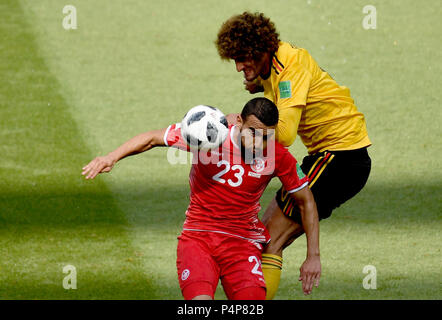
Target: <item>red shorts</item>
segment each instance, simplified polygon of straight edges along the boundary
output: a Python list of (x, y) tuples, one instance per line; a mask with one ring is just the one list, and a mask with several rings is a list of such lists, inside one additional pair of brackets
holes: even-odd
[[(180, 287), (185, 299), (189, 300), (199, 295), (208, 295), (213, 298), (220, 278), (228, 299), (248, 299), (252, 300), (265, 299), (265, 283), (261, 267), (261, 260), (262, 246), (258, 243), (254, 243), (248, 240), (229, 235), (213, 232), (184, 231), (178, 238), (177, 259), (177, 270)], [(242, 298), (245, 292), (248, 292), (246, 298)]]

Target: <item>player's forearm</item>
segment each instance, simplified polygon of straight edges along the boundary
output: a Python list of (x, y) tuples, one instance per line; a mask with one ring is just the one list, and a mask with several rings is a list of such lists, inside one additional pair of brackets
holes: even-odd
[(279, 121), (276, 130), (276, 137), (279, 143), (280, 143), (286, 147), (290, 146), (294, 141), (296, 137), (298, 128), (302, 113), (302, 106), (296, 106), (294, 107), (285, 108), (279, 110)]
[(317, 210), (316, 205), (314, 201), (308, 201), (301, 209), (301, 214), (303, 227), (306, 235), (307, 241), (307, 257), (312, 256), (319, 256), (320, 253), (319, 248), (319, 222)]
[(115, 163), (120, 160), (126, 157), (144, 152), (151, 149), (157, 145), (155, 142), (155, 131), (150, 131), (138, 135), (129, 140), (123, 144), (113, 151), (108, 154), (109, 158), (110, 156)]

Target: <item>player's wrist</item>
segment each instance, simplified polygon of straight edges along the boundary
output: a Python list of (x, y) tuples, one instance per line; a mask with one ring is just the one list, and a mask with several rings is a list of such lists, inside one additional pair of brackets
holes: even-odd
[(116, 155), (114, 151), (113, 151), (109, 153), (105, 156), (107, 157), (110, 162), (111, 160), (112, 165), (114, 165), (118, 160), (119, 162), (120, 157), (117, 156), (119, 155)]
[(307, 252), (307, 258), (320, 258), (320, 255), (319, 251), (314, 251), (310, 252)]

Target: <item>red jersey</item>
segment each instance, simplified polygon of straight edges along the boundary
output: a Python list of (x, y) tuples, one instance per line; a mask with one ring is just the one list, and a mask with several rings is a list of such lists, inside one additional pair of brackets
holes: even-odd
[[(193, 162), (189, 177), (190, 187), (190, 203), (187, 209), (183, 230), (194, 231), (206, 231), (223, 233), (258, 242), (266, 243), (270, 240), (269, 236), (263, 224), (258, 218), (258, 214), (261, 208), (259, 201), (266, 187), (272, 178), (277, 176), (290, 194), (308, 186), (308, 177), (303, 174), (296, 160), (285, 147), (275, 141), (274, 151), (265, 157), (253, 159), (248, 165), (241, 156), (240, 141), (234, 141), (236, 126), (229, 126), (229, 135), (221, 146), (217, 149), (206, 152), (193, 151)], [(181, 135), (180, 123), (169, 126), (163, 139), (166, 145), (184, 150), (191, 151)]]

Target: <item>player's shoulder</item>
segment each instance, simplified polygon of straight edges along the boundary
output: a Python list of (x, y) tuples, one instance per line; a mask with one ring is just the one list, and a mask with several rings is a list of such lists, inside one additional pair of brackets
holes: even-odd
[(171, 147), (175, 147), (179, 148), (185, 145), (182, 143), (181, 128), (181, 123), (171, 123), (165, 130), (163, 138), (164, 144), (166, 146)]
[(286, 168), (294, 166), (298, 163), (297, 159), (291, 154), (287, 147), (285, 147), (281, 144), (279, 142), (275, 141), (274, 148), (274, 158), (273, 156), (274, 166), (276, 172), (280, 172), (285, 170)]
[(279, 43), (279, 47), (276, 53), (276, 56), (281, 60), (285, 62), (289, 62), (291, 60), (295, 57), (309, 56), (310, 55), (307, 49), (300, 47), (297, 46), (288, 42), (284, 42), (282, 41)]
[(293, 157), (293, 155), (289, 152), (288, 147), (286, 147), (279, 142), (275, 140), (274, 139), (275, 152), (275, 156), (279, 158), (281, 157), (288, 156)]
[(272, 66), (275, 70), (278, 75), (282, 73), (283, 71), (292, 69), (293, 68), (297, 68), (302, 65), (309, 61), (311, 57), (308, 51), (304, 48), (298, 47), (294, 45), (287, 42), (280, 42), (279, 47), (277, 51), (274, 55), (272, 62)]
[(166, 129), (165, 134), (165, 138), (172, 134), (177, 134), (177, 132), (180, 132), (181, 128), (181, 123), (171, 123)]

